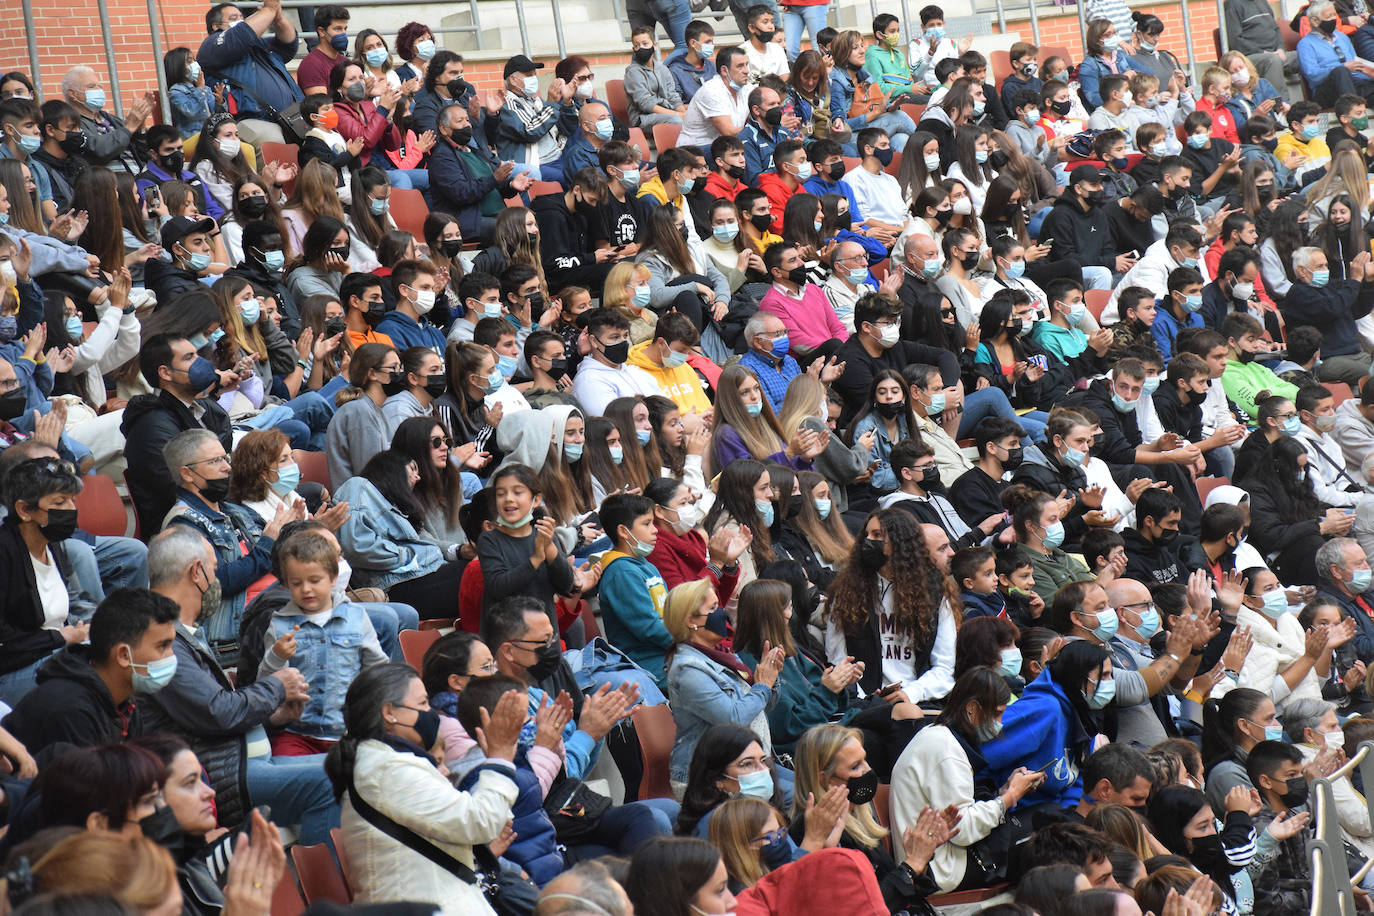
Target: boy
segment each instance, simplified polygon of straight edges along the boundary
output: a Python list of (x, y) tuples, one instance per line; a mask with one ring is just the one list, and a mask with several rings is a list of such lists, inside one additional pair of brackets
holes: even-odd
[(1127, 137), (1137, 124), (1136, 118), (1127, 111), (1134, 99), (1127, 76), (1117, 74), (1111, 74), (1103, 77), (1100, 82), (1100, 91), (1103, 103), (1091, 113), (1087, 125), (1089, 129), (1103, 131), (1113, 129), (1123, 132)]
[(997, 552), (995, 557), (999, 588), (1011, 619), (1019, 628), (1035, 627), (1044, 609), (1044, 600), (1034, 591), (1035, 579), (1032, 561), (1028, 554), (1019, 546)]
[(984, 92), (986, 107), (985, 114), (976, 120), (984, 126), (998, 130), (1004, 130), (1008, 122), (1007, 114), (995, 85), (987, 82), (988, 64), (986, 57), (976, 50), (965, 49), (960, 56), (965, 76), (980, 84)]
[(1215, 66), (1207, 69), (1202, 76), (1202, 92), (1196, 104), (1196, 110), (1209, 113), (1212, 119), (1211, 137), (1224, 139), (1237, 146), (1240, 142), (1236, 127), (1235, 116), (1227, 106), (1230, 96), (1231, 79), (1229, 73), (1223, 68)]
[[(1065, 145), (1075, 135), (1083, 130), (1085, 118), (1081, 119), (1074, 116), (1072, 106), (1072, 92), (1066, 84), (1058, 81), (1047, 81), (1041, 89), (1040, 102), (1041, 119), (1039, 125), (1051, 141), (1057, 138), (1062, 138)], [(1068, 157), (1061, 146), (1057, 158), (1061, 161), (1066, 161)]]
[(459, 283), (458, 292), (464, 314), (455, 321), (447, 339), (450, 343), (472, 342), (477, 323), (484, 318), (500, 318), (502, 311), (499, 279), (489, 274), (478, 271), (465, 275)]
[[(1304, 99), (1293, 103), (1288, 112), (1289, 131), (1278, 136), (1274, 154), (1293, 171), (1294, 182), (1301, 186), (1307, 173), (1321, 169), (1329, 163), (1331, 156), (1329, 148), (1321, 137), (1319, 124), (1321, 108), (1316, 102)], [(1292, 152), (1298, 153), (1301, 158), (1292, 165)]]
[(1186, 116), (1184, 127), (1187, 143), (1182, 155), (1192, 168), (1191, 194), (1196, 201), (1222, 201), (1236, 188), (1239, 175), (1240, 150), (1236, 144), (1213, 133), (1213, 116), (1200, 109)]
[(1030, 158), (1039, 160), (1048, 168), (1052, 169), (1058, 161), (1058, 149), (1068, 142), (1068, 137), (1056, 138), (1055, 144), (1049, 141), (1045, 130), (1041, 125), (1040, 92), (1027, 89), (1016, 94), (1009, 103), (1010, 120), (1006, 132), (1017, 144), (1022, 154)]
[(1123, 320), (1112, 326), (1113, 342), (1108, 352), (1108, 360), (1113, 362), (1123, 356), (1125, 351), (1137, 348), (1143, 344), (1154, 345), (1150, 330), (1156, 319), (1156, 304), (1153, 293), (1145, 287), (1132, 286), (1123, 289), (1119, 295), (1118, 306)]
[(937, 106), (952, 87), (954, 83), (965, 75), (962, 62), (956, 57), (942, 59), (934, 68), (937, 85), (929, 98), (927, 106)]
[(1061, 83), (1069, 87), (1071, 94), (1071, 112), (1070, 116), (1077, 120), (1086, 122), (1088, 113), (1079, 96), (1079, 85), (1077, 81), (1071, 79), (1068, 62), (1063, 57), (1053, 56), (1044, 61), (1042, 69), (1044, 82), (1047, 84), (1053, 81)]
[(783, 77), (789, 76), (787, 56), (782, 43), (774, 40), (779, 34), (775, 27), (774, 9), (770, 5), (759, 3), (746, 9), (747, 39), (742, 45), (748, 60), (750, 80), (756, 83), (763, 75), (774, 74)]
[[(496, 367), (508, 384), (515, 374), (521, 357), (521, 346), (517, 339), (516, 331), (506, 317), (498, 318), (481, 318), (474, 329), (473, 342), (487, 348), (497, 360)], [(505, 384), (493, 394), (486, 396), (488, 409), (500, 402), (506, 414), (529, 409), (529, 405), (522, 391), (533, 383), (522, 383), (518, 385)]]
[[(1246, 759), (1246, 774), (1259, 793), (1264, 806), (1253, 819), (1258, 841), (1255, 857), (1247, 869), (1253, 880), (1256, 899), (1266, 901), (1267, 912), (1306, 912), (1310, 907), (1312, 877), (1305, 845), (1312, 832), (1308, 825), (1310, 815), (1306, 806), (1309, 790), (1302, 752), (1292, 744), (1266, 739), (1251, 749)], [(1319, 756), (1323, 764), (1334, 752), (1324, 750)]]
[(1266, 115), (1255, 114), (1237, 128), (1242, 141), (1242, 164), (1253, 159), (1260, 159), (1268, 163), (1275, 173), (1275, 187), (1269, 189), (1269, 196), (1261, 196), (1260, 203), (1267, 205), (1274, 194), (1295, 188), (1292, 169), (1302, 162), (1302, 155), (1294, 149), (1289, 150), (1283, 162), (1275, 153), (1278, 143), (1276, 122)]
[(961, 588), (964, 607), (964, 619), (985, 616), (993, 616), (1008, 619), (1007, 607), (998, 590), (998, 579), (994, 554), (991, 548), (984, 546), (976, 546), (958, 550), (950, 561), (950, 575)]
[(654, 337), (634, 345), (629, 351), (628, 364), (642, 369), (656, 381), (665, 397), (672, 399), (684, 414), (696, 411), (703, 413), (710, 412), (711, 404), (695, 371), (688, 364), (688, 360), (700, 342), (699, 332), (687, 316), (675, 311), (659, 317), (654, 332)]
[(592, 241), (596, 249), (615, 248), (617, 258), (633, 259), (638, 253), (638, 241), (647, 217), (647, 202), (635, 197), (640, 183), (640, 152), (623, 141), (610, 140), (597, 153), (599, 169), (607, 176), (607, 190), (587, 220), (587, 235)]
[(1022, 93), (1028, 91), (1038, 95), (1044, 83), (1037, 75), (1039, 49), (1034, 45), (1026, 42), (1018, 41), (1008, 50), (1012, 71), (1003, 81), (1000, 93), (1003, 104), (1008, 113), (1012, 113), (1016, 98)]
[(337, 131), (339, 116), (330, 97), (326, 94), (307, 95), (298, 105), (303, 120), (311, 126), (298, 152), (299, 165), (302, 170), (312, 159), (321, 159), (337, 171), (336, 186), (343, 187), (345, 170), (360, 165), (357, 158), (364, 145), (364, 139), (361, 135), (346, 141)]
[(607, 640), (620, 648), (654, 677), (661, 687), (666, 686), (665, 655), (674, 642), (661, 617), (668, 590), (656, 568), (646, 559), (656, 546), (657, 534), (653, 502), (646, 497), (627, 493), (617, 493), (604, 498), (599, 509), (599, 517), (603, 529), (615, 546), (600, 556), (600, 601)]
[(1158, 182), (1161, 172), (1161, 164), (1164, 158), (1169, 155), (1166, 137), (1172, 135), (1172, 128), (1168, 129), (1153, 121), (1142, 123), (1135, 132), (1134, 143), (1143, 156), (1129, 172), (1138, 184), (1153, 184)]
[[(1157, 156), (1180, 153), (1182, 146), (1175, 133), (1176, 126), (1196, 107), (1191, 95), (1186, 89), (1180, 98), (1171, 97), (1167, 92), (1161, 92), (1159, 77), (1147, 72), (1138, 72), (1129, 82), (1132, 102), (1126, 113), (1138, 127), (1154, 123), (1163, 129), (1164, 135), (1160, 137), (1166, 148)], [(1137, 149), (1146, 153), (1146, 147), (1137, 144)]]
[(339, 574), (337, 547), (317, 531), (305, 530), (291, 536), (278, 548), (283, 577), (292, 599), (274, 612), (264, 637), (265, 650), (256, 675), (259, 682), (287, 665), (298, 669), (308, 682), (312, 699), (301, 716), (272, 739), (273, 755), (307, 755), (327, 752), (344, 733), (343, 708), (344, 690), (364, 667), (388, 661), (365, 609), (334, 590)]
[(1202, 403), (1206, 399), (1210, 384), (1210, 373), (1205, 360), (1193, 354), (1184, 352), (1175, 356), (1169, 361), (1167, 381), (1153, 395), (1155, 410), (1164, 431), (1174, 433), (1205, 451), (1211, 450), (1202, 435)]
[(1328, 148), (1334, 150), (1338, 142), (1348, 139), (1356, 143), (1360, 150), (1362, 160), (1368, 166), (1371, 152), (1374, 148), (1374, 139), (1366, 138), (1362, 132), (1368, 127), (1369, 122), (1365, 98), (1357, 94), (1347, 93), (1336, 97), (1333, 107), (1337, 122), (1327, 132), (1325, 142)]
[(1081, 551), (1084, 561), (1096, 576), (1104, 576), (1108, 579), (1121, 577), (1126, 567), (1125, 542), (1121, 534), (1110, 528), (1098, 527), (1090, 527), (1083, 535), (1081, 541)]
[(1220, 331), (1227, 344), (1227, 361), (1221, 379), (1226, 396), (1246, 413), (1252, 422), (1257, 419), (1256, 394), (1266, 390), (1272, 394), (1292, 399), (1299, 388), (1282, 380), (1267, 367), (1256, 361), (1257, 356), (1268, 352), (1270, 346), (1262, 339), (1263, 329), (1258, 320), (1247, 313), (1232, 312), (1223, 320)]
[(717, 75), (714, 59), (715, 51), (713, 26), (709, 22), (694, 19), (685, 26), (684, 36), (686, 47), (673, 50), (664, 63), (675, 76), (682, 99), (688, 104), (699, 89)]
[(908, 64), (905, 54), (900, 50), (901, 28), (897, 17), (888, 13), (880, 13), (872, 21), (874, 41), (866, 50), (863, 68), (878, 84), (884, 95), (890, 98), (910, 93), (913, 87), (912, 68)]
[(975, 430), (975, 445), (979, 458), (976, 465), (958, 477), (950, 486), (950, 497), (967, 525), (977, 525), (987, 518), (1002, 512), (1001, 497), (1007, 485), (1003, 478), (1022, 464), (1024, 452), (1022, 442), (1025, 432), (1017, 422), (1004, 417), (990, 416), (980, 421)]
[(1288, 352), (1288, 359), (1278, 367), (1276, 374), (1281, 378), (1299, 387), (1320, 384), (1316, 377), (1316, 368), (1321, 362), (1320, 351), (1323, 340), (1322, 332), (1309, 324), (1286, 328), (1285, 340)]
[(1094, 138), (1093, 145), (1094, 157), (1103, 161), (1107, 168), (1100, 170), (1104, 191), (1104, 203), (1127, 197), (1136, 191), (1138, 185), (1136, 180), (1124, 171), (1128, 161), (1126, 154), (1128, 150), (1126, 135), (1121, 129), (1104, 129)]
[(734, 201), (742, 190), (748, 187), (746, 183), (747, 169), (745, 146), (738, 137), (722, 135), (711, 142), (710, 155), (713, 169), (706, 179), (706, 191), (714, 197)]
[(928, 5), (919, 11), (923, 34), (910, 40), (908, 50), (908, 57), (913, 75), (918, 77), (923, 74), (927, 87), (933, 90), (937, 84), (933, 67), (943, 59), (959, 56), (971, 45), (972, 34), (964, 36), (957, 45), (953, 39), (946, 37), (944, 11), (937, 5)]
[(1151, 326), (1151, 334), (1163, 358), (1168, 361), (1173, 355), (1175, 337), (1181, 328), (1203, 326), (1204, 322), (1199, 312), (1202, 307), (1202, 276), (1196, 269), (1188, 267), (1177, 267), (1168, 274), (1166, 295)]
[(1193, 328), (1182, 331), (1175, 340), (1177, 350), (1199, 356), (1207, 366), (1210, 380), (1206, 395), (1202, 402), (1202, 434), (1215, 444), (1205, 453), (1209, 474), (1231, 478), (1234, 467), (1234, 453), (1231, 448), (1220, 448), (1215, 446), (1236, 444), (1245, 436), (1246, 428), (1237, 420), (1242, 414), (1230, 403), (1221, 379), (1227, 366), (1229, 350), (1226, 339), (1217, 331), (1210, 328)]
[(1188, 572), (1183, 557), (1185, 544), (1191, 544), (1193, 538), (1180, 536), (1181, 505), (1178, 497), (1168, 490), (1156, 487), (1148, 487), (1140, 494), (1136, 501), (1135, 526), (1125, 528), (1121, 533), (1125, 546), (1126, 559), (1125, 576), (1146, 583), (1155, 582), (1166, 583), (1186, 579)]

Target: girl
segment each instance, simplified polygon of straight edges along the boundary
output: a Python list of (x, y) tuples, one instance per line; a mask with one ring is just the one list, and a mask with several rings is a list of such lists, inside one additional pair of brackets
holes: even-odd
[(789, 437), (785, 436), (753, 372), (737, 364), (725, 369), (721, 374), (716, 403), (717, 418), (713, 431), (711, 458), (713, 469), (724, 469), (733, 461), (743, 458), (753, 458), (777, 461), (801, 469), (810, 469), (810, 460), (823, 451), (828, 437), (807, 429), (799, 429)]
[(992, 146), (988, 129), (977, 124), (968, 124), (957, 129), (955, 137), (956, 156), (948, 171), (947, 177), (961, 180), (968, 190), (974, 214), (981, 212), (989, 184), (998, 174), (991, 162)]
[(688, 317), (699, 330), (705, 330), (706, 322), (703, 300), (710, 302), (711, 315), (716, 321), (724, 317), (731, 294), (730, 285), (703, 249), (694, 232), (685, 231), (682, 212), (677, 207), (661, 207), (650, 210), (646, 219), (640, 253), (635, 262), (648, 268), (650, 292), (649, 306), (660, 314), (674, 308)]
[(986, 104), (981, 100), (982, 88), (973, 89), (962, 83), (956, 83), (937, 106), (929, 106), (923, 114), (919, 129), (934, 137), (938, 144), (941, 171), (946, 172), (956, 160), (955, 134), (958, 128), (972, 122), (982, 112), (980, 107)]
[[(230, 192), (239, 183), (254, 177), (257, 160), (252, 146), (242, 142), (238, 134), (236, 122), (230, 116), (221, 114), (215, 116), (204, 124), (189, 167), (201, 180), (207, 194), (228, 209), (232, 200)], [(279, 197), (282, 187), (297, 176), (298, 168), (294, 165), (282, 164), (274, 161), (264, 164), (259, 176), (264, 188), (275, 201)]]
[(450, 214), (432, 210), (426, 217), (423, 226), (423, 235), (429, 250), (429, 258), (436, 266), (447, 269), (449, 273), (448, 289), (452, 300), (457, 301), (459, 284), (467, 272), (465, 261), (460, 257), (464, 242), (459, 221)]
[[(314, 227), (322, 217), (326, 216), (338, 221), (342, 228), (346, 218), (343, 208), (344, 198), (350, 190), (341, 186), (338, 172), (324, 161), (315, 159), (302, 166), (295, 187), (283, 208), (283, 214), (289, 229), (289, 251), (304, 252), (304, 240), (308, 230)], [(343, 256), (348, 257), (345, 249)]]
[(432, 535), (442, 548), (466, 541), (459, 519), (459, 511), (466, 502), (462, 470), (466, 462), (480, 463), (484, 458), (476, 449), (475, 442), (456, 445), (444, 424), (427, 416), (407, 418), (396, 428), (391, 447), (415, 460), (420, 479), (416, 487), (424, 513), (424, 530)]
[(624, 456), (623, 467), (635, 486), (641, 489), (653, 478), (661, 473), (662, 461), (647, 407), (642, 396), (616, 398), (607, 405), (605, 417), (613, 422), (619, 432)]
[[(832, 491), (830, 511), (840, 517), (849, 509), (847, 490), (858, 478), (866, 473), (877, 432), (876, 428), (855, 437), (851, 445), (836, 435), (829, 436), (824, 451), (814, 459), (814, 467), (828, 482)], [(828, 421), (831, 391), (812, 375), (803, 372), (789, 383), (783, 401), (780, 420), (783, 430), (799, 430), (809, 423), (814, 428)]]
[(588, 462), (588, 469), (591, 482), (593, 502), (598, 505), (607, 495), (617, 492), (639, 492), (624, 464), (624, 441), (615, 423), (604, 417), (591, 417), (586, 422), (586, 442), (583, 460)]
[(178, 47), (167, 52), (164, 56), (163, 66), (172, 106), (173, 122), (183, 140), (189, 139), (200, 131), (206, 120), (212, 116), (217, 104), (213, 91), (206, 85), (204, 75), (199, 64), (195, 59), (195, 52), (188, 48)]
[(751, 246), (746, 246), (744, 237), (740, 230), (742, 219), (738, 208), (734, 202), (721, 198), (712, 203), (708, 216), (711, 235), (702, 242), (702, 248), (728, 282), (732, 293), (745, 283), (751, 273), (759, 275), (764, 273), (762, 258)]
[[(944, 275), (936, 279), (936, 286), (952, 306), (955, 323), (960, 327), (973, 324), (982, 309), (981, 289), (972, 277), (981, 259), (981, 248), (980, 239), (967, 229), (957, 228), (946, 232), (941, 242), (945, 263)], [(947, 325), (950, 314), (941, 311)]]
[(1369, 250), (1369, 239), (1362, 220), (1358, 219), (1360, 205), (1350, 196), (1343, 193), (1328, 199), (1325, 219), (1313, 226), (1314, 220), (1309, 219), (1310, 245), (1321, 247), (1326, 253), (1331, 280), (1343, 280), (1349, 278), (1349, 265), (1359, 253)]
[(929, 131), (917, 130), (912, 136), (909, 144), (914, 154), (908, 158), (904, 154), (896, 177), (903, 194), (903, 199), (906, 206), (911, 207), (917, 195), (923, 190), (936, 184), (942, 179), (939, 141)]
[(799, 853), (788, 834), (783, 814), (766, 801), (747, 796), (742, 796), (723, 802), (713, 814), (707, 834), (712, 845), (719, 850), (729, 876), (731, 892), (737, 893), (754, 886), (761, 877), (778, 867), (792, 862)]
[(389, 394), (399, 390), (404, 384), (400, 356), (394, 348), (383, 344), (369, 343), (357, 348), (351, 358), (348, 373), (350, 388), (340, 391), (336, 397), (338, 408), (329, 423), (327, 434), (327, 449), (331, 481), (347, 481), (376, 454), (386, 448), (389, 438), (386, 420), (381, 408)]
[(221, 226), (221, 234), (230, 260), (236, 265), (244, 261), (242, 240), (244, 227), (250, 221), (266, 221), (275, 225), (284, 243), (290, 236), (280, 208), (275, 198), (275, 190), (263, 180), (251, 174), (235, 183), (230, 195), (231, 203), (228, 214)]
[(436, 400), (436, 410), (440, 418), (459, 441), (475, 443), (479, 452), (487, 452), (498, 466), (503, 454), (495, 448), (494, 433), (502, 418), (503, 411), (493, 399), (489, 407), (488, 402), (506, 383), (497, 366), (497, 360), (491, 349), (474, 343), (452, 341), (447, 347), (445, 360), (448, 376), (447, 392)]
[[(849, 430), (849, 443), (852, 445), (871, 430), (877, 434), (870, 452), (869, 466), (873, 469), (868, 489), (880, 495), (896, 490), (898, 483), (889, 463), (893, 444), (911, 438), (920, 441), (920, 433), (909, 402), (908, 388), (901, 374), (895, 370), (882, 370), (875, 373), (866, 402), (856, 415)], [(850, 499), (855, 500), (866, 493), (850, 493)]]
[(109, 287), (107, 299), (96, 306), (98, 322), (87, 335), (75, 303), (63, 293), (55, 291), (47, 293), (47, 346), (63, 352), (69, 347), (74, 348), (71, 367), (55, 379), (53, 394), (74, 394), (93, 410), (98, 410), (107, 400), (103, 375), (116, 369), (137, 355), (141, 339), (141, 327), (135, 312), (124, 313), (129, 303), (131, 280), (128, 270), (120, 269)]
[(849, 554), (853, 544), (853, 538), (838, 512), (834, 511), (834, 502), (830, 482), (818, 472), (802, 471), (797, 474), (799, 493), (788, 509), (795, 512), (792, 525), (784, 527), (780, 545), (795, 559), (801, 560), (809, 578), (821, 588), (827, 588), (833, 579), (835, 570)]
[(722, 472), (717, 483), (717, 496), (704, 521), (704, 530), (713, 537), (722, 530), (739, 531), (741, 535), (750, 538), (747, 549), (740, 554), (739, 585), (743, 586), (754, 579), (758, 568), (774, 559), (772, 530), (777, 522), (771, 480), (764, 462), (745, 459), (731, 462)]
[[(554, 538), (555, 520), (543, 511), (535, 519), (535, 510), (542, 508), (542, 490), (536, 473), (525, 465), (510, 464), (497, 471), (490, 480), (492, 515), (495, 526), (479, 537), (477, 547), (484, 582), (483, 611), (509, 595), (528, 596), (540, 601), (557, 629), (558, 615), (554, 605), (555, 596), (577, 597), (582, 594), (584, 573), (574, 568)], [(564, 634), (572, 648), (580, 645), (582, 625), (580, 619)]]
[[(560, 519), (578, 519), (594, 511), (598, 504), (593, 500), (589, 465), (586, 459), (586, 428), (585, 417), (579, 409), (564, 405), (553, 405), (544, 409), (553, 415), (555, 421), (553, 434), (554, 452), (547, 460), (541, 478), (546, 484), (545, 491), (550, 509)], [(578, 525), (580, 545), (585, 546), (601, 534), (596, 525), (583, 523)], [(555, 475), (562, 483), (558, 486), (550, 485)]]
[[(314, 295), (328, 295), (337, 299), (344, 275), (351, 271), (348, 256), (351, 235), (342, 221), (331, 216), (321, 215), (300, 239), (299, 256), (288, 261), (284, 267), (287, 288), (298, 302)], [(291, 213), (288, 209), (285, 214), (290, 226)]]
[(954, 215), (952, 204), (948, 192), (939, 183), (920, 189), (909, 207), (914, 219), (910, 225), (912, 231), (931, 236), (938, 244), (942, 239), (946, 228)]
[(419, 79), (412, 77), (413, 83), (405, 87), (399, 75), (393, 68), (390, 53), (385, 41), (377, 31), (369, 28), (361, 30), (355, 38), (353, 62), (363, 69), (365, 74), (373, 80), (373, 86), (370, 95), (374, 99), (381, 96), (383, 89), (388, 87), (404, 96), (412, 96), (419, 87)]
[(694, 419), (695, 429), (688, 434), (678, 405), (670, 399), (656, 394), (644, 398), (661, 461), (660, 474), (683, 482), (688, 486), (697, 501), (706, 500), (703, 510), (710, 500), (710, 492), (702, 473), (702, 457), (710, 442), (710, 428), (699, 418)]
[(654, 514), (658, 537), (648, 559), (659, 571), (669, 589), (683, 583), (708, 578), (714, 585), (718, 601), (727, 605), (733, 596), (739, 577), (738, 558), (749, 547), (752, 536), (746, 525), (733, 530), (722, 527), (712, 534), (709, 542), (699, 529), (705, 513), (700, 504), (694, 502), (686, 485), (672, 479), (660, 477), (652, 481), (644, 493), (655, 503)]
[(353, 203), (348, 225), (352, 241), (350, 260), (357, 270), (367, 272), (381, 266), (377, 251), (387, 231), (396, 228), (388, 212), (392, 186), (387, 173), (376, 164), (352, 170), (351, 182)]
[(386, 419), (388, 434), (392, 435), (405, 419), (432, 415), (434, 400), (446, 392), (447, 384), (442, 358), (428, 347), (411, 347), (401, 352), (402, 375), (403, 387), (389, 396), (382, 406), (383, 415)]
[(317, 294), (307, 297), (300, 305), (301, 324), (303, 329), (309, 329), (323, 353), (313, 353), (309, 387), (313, 390), (321, 390), (326, 397), (332, 397), (335, 392), (322, 387), (325, 383), (339, 377), (345, 356), (350, 358), (355, 348), (343, 324), (344, 311), (336, 296), (325, 294)]
[(832, 273), (825, 255), (827, 248), (824, 218), (819, 197), (808, 193), (795, 193), (788, 201), (784, 210), (783, 235), (784, 241), (796, 245), (807, 270), (807, 281), (823, 287)]
[(1317, 498), (1307, 473), (1308, 455), (1301, 442), (1285, 434), (1270, 446), (1267, 456), (1253, 462), (1246, 475), (1237, 477), (1237, 485), (1250, 492), (1251, 540), (1265, 556), (1278, 555), (1270, 564), (1284, 583), (1304, 585), (1317, 584), (1315, 554), (1327, 538), (1344, 535), (1350, 531), (1354, 518), (1351, 510), (1326, 506)]
[[(116, 175), (116, 187), (119, 205), (120, 227), (124, 250), (124, 265), (130, 272), (133, 283), (136, 288), (142, 289), (145, 265), (148, 259), (159, 255), (161, 249), (155, 238), (160, 227), (160, 222), (155, 212), (150, 209), (149, 203), (138, 190), (134, 176), (121, 170)], [(146, 292), (141, 292), (138, 297), (146, 297)], [(156, 200), (160, 203), (160, 195)]]
[[(979, 319), (979, 342), (974, 359), (977, 374), (990, 380), (1005, 392), (1015, 408), (1030, 408), (1044, 400), (1043, 385), (1045, 370), (1029, 360), (1030, 356), (1022, 339), (1029, 330), (1026, 319), (1014, 316), (1018, 301), (1025, 303), (1025, 296), (1018, 290), (1004, 290), (993, 295), (984, 307)], [(1048, 419), (1048, 413), (1033, 409), (1028, 416), (1042, 426)], [(1018, 246), (1005, 251), (1012, 259), (1023, 249)], [(1004, 261), (999, 257), (999, 268)]]
[(540, 252), (540, 229), (532, 211), (521, 206), (508, 207), (497, 215), (492, 237), (492, 244), (474, 256), (472, 270), (497, 276), (511, 263), (520, 263), (535, 269), (540, 279), (540, 289), (547, 291)]

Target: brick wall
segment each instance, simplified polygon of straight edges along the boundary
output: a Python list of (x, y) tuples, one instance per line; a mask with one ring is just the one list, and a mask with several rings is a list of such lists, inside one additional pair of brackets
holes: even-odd
[[(108, 75), (97, 10), (93, 2), (76, 5), (67, 0), (32, 0), (45, 90), (55, 96), (64, 70), (78, 62), (95, 68), (109, 92)], [(156, 68), (161, 63), (154, 58), (145, 0), (107, 0), (124, 107), (139, 93), (156, 89)], [(203, 15), (207, 4), (163, 1), (158, 4), (164, 51), (181, 45), (196, 47), (204, 36)], [(17, 0), (12, 0), (12, 13), (0, 19), (0, 71), (29, 70), (23, 23)], [(1076, 61), (1081, 58), (1083, 44), (1074, 7), (1068, 7), (1064, 15), (1040, 17), (1041, 44), (1067, 47)], [(1191, 5), (1195, 61), (1216, 59), (1210, 31), (1217, 26), (1216, 0), (1195, 0)], [(1136, 7), (1160, 17), (1165, 22), (1164, 46), (1185, 60), (1181, 8), (1177, 3)], [(469, 61), (466, 77), (483, 88), (500, 83), (502, 61)], [(589, 57), (600, 81), (620, 77), (629, 56), (618, 53)], [(1015, 30), (1030, 40), (1029, 22), (1014, 23)], [(555, 58), (545, 57), (551, 66)]]

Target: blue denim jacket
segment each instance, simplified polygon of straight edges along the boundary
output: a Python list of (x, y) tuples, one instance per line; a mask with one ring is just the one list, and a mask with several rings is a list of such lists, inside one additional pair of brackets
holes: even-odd
[[(854, 423), (852, 432), (855, 441), (871, 429), (875, 430), (877, 435), (870, 453), (870, 460), (878, 462), (871, 479), (871, 485), (876, 491), (888, 492), (897, 489), (898, 482), (890, 463), (891, 452), (894, 444), (888, 437), (886, 426), (877, 412), (871, 412)], [(905, 439), (910, 435), (906, 427), (906, 419), (899, 415), (897, 419), (901, 438)]]
[[(348, 687), (364, 667), (387, 661), (365, 609), (360, 604), (344, 601), (336, 605), (323, 627), (311, 621), (294, 602), (289, 602), (275, 612), (265, 636), (264, 652), (258, 675), (259, 680), (284, 667), (293, 667), (299, 670), (309, 685), (309, 698), (301, 717), (287, 727), (289, 731), (316, 738), (337, 739), (344, 734), (343, 705)], [(298, 649), (290, 660), (279, 658), (272, 650), (273, 643), (298, 625), (295, 638)]]
[[(184, 489), (178, 489), (178, 498), (167, 518), (167, 524), (178, 523), (188, 525), (203, 535), (211, 544), (218, 562), (216, 575), (223, 592), (221, 609), (204, 622), (206, 640), (213, 647), (224, 642), (237, 642), (248, 586), (271, 571), (270, 554), (275, 539), (263, 536), (259, 520), (253, 511), (239, 505), (222, 501), (219, 513), (209, 507), (200, 497)], [(240, 546), (241, 542), (249, 546), (246, 553)]]
[(348, 502), (351, 508), (350, 516), (338, 532), (338, 539), (349, 562), (354, 567), (354, 584), (387, 589), (398, 583), (421, 577), (437, 570), (443, 563), (442, 553), (434, 543), (422, 537), (408, 520), (364, 477), (352, 477), (335, 491), (335, 499)]
[(779, 702), (777, 693), (765, 685), (747, 683), (738, 672), (723, 665), (688, 644), (679, 644), (670, 656), (667, 677), (669, 699), (677, 731), (670, 759), (670, 779), (686, 783), (689, 764), (698, 741), (712, 724), (730, 722), (753, 730), (765, 752), (771, 753), (770, 728), (765, 714)]

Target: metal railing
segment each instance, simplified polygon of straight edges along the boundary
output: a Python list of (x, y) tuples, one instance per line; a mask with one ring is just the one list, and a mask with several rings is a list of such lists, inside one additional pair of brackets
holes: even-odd
[[(1374, 785), (1374, 742), (1364, 742), (1350, 759), (1332, 773), (1313, 782), (1310, 806), (1313, 830), (1307, 848), (1312, 874), (1312, 887), (1310, 916), (1356, 916), (1353, 886), (1363, 881), (1374, 865), (1374, 858), (1369, 859), (1352, 875), (1349, 871), (1340, 821), (1335, 814), (1334, 783), (1349, 776), (1358, 766), (1367, 785)], [(1366, 801), (1374, 818), (1374, 792)]]

